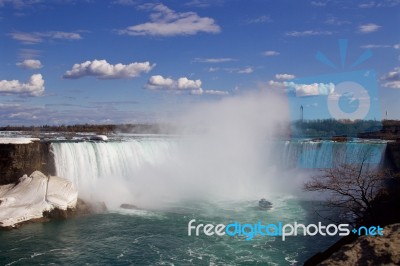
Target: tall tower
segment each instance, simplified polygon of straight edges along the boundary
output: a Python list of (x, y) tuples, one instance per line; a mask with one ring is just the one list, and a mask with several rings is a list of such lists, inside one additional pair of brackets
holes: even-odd
[(303, 121), (303, 117), (304, 119), (303, 114), (303, 105), (301, 105), (300, 110), (300, 121)]

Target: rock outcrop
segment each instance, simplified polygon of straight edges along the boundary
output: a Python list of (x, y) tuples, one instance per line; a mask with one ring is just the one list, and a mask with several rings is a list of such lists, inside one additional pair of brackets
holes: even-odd
[(328, 259), (319, 264), (320, 266), (351, 265), (363, 265), (367, 266), (384, 265), (400, 265), (400, 224), (393, 224), (384, 227), (383, 236), (362, 236), (352, 243), (343, 246)]
[(25, 175), (19, 179), (18, 183), (0, 186), (0, 227), (11, 228), (19, 224), (32, 220), (40, 220), (43, 218), (54, 218), (67, 216), (69, 212), (73, 210), (76, 206), (78, 198), (78, 193), (71, 181), (59, 177), (53, 176), (48, 177), (39, 171), (34, 171), (29, 177)]
[(20, 177), (27, 173), (31, 173), (37, 170), (47, 175), (55, 175), (54, 159), (50, 149), (51, 143), (38, 141), (20, 142), (22, 141), (16, 142), (5, 141), (1, 138), (0, 145), (0, 185), (9, 184), (17, 182)]

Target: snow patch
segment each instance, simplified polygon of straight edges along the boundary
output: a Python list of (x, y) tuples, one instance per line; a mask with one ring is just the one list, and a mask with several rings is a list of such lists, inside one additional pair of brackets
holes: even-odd
[(41, 139), (37, 138), (26, 138), (20, 137), (22, 138), (0, 138), (0, 144), (29, 144), (33, 142), (34, 141), (38, 141)]
[(49, 211), (55, 208), (65, 210), (68, 208), (74, 208), (77, 202), (78, 192), (70, 181), (62, 178), (53, 176), (49, 177), (38, 171), (36, 171), (29, 176), (25, 175), (19, 179), (19, 183), (15, 185), (8, 185), (0, 186), (0, 227), (12, 227), (16, 224), (33, 219), (42, 218), (44, 211)]

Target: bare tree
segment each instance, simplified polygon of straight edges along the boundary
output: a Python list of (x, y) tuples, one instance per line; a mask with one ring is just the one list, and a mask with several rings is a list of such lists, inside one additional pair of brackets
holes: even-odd
[(331, 209), (333, 208), (341, 210), (355, 218), (359, 221), (362, 220), (367, 220), (372, 221), (375, 219), (374, 214), (373, 202), (375, 198), (384, 185), (385, 171), (377, 169), (369, 169), (367, 168), (364, 160), (361, 164), (342, 164), (336, 167), (321, 170), (321, 174), (312, 177), (311, 180), (304, 184), (304, 189), (307, 191), (315, 191), (327, 193), (328, 199), (326, 203), (327, 207)]

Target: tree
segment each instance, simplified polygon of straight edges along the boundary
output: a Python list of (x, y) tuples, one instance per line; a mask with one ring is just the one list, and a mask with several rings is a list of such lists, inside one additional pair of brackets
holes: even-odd
[(341, 210), (353, 217), (349, 222), (354, 222), (354, 218), (358, 221), (375, 221), (377, 217), (374, 214), (374, 200), (384, 186), (384, 180), (386, 175), (384, 171), (377, 169), (369, 169), (363, 159), (363, 162), (359, 164), (342, 164), (335, 167), (321, 170), (321, 174), (312, 177), (311, 180), (305, 183), (304, 188), (307, 191), (315, 191), (328, 193), (328, 199), (326, 203), (327, 207)]

